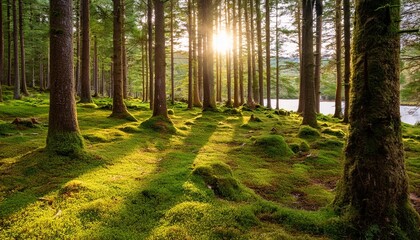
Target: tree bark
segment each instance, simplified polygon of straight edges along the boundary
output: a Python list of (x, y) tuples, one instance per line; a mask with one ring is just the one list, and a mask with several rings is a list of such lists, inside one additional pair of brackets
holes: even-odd
[(279, 101), (280, 97), (280, 88), (279, 84), (280, 78), (280, 41), (279, 18), (279, 14), (278, 10), (279, 0), (276, 0), (276, 32), (275, 30), (276, 36), (276, 109), (279, 109), (280, 107)]
[(250, 24), (251, 20), (248, 13), (249, 13), (247, 2), (246, 0), (244, 6), (245, 22), (246, 32), (247, 52), (247, 84), (248, 82), (247, 91), (247, 104), (251, 109), (254, 108), (255, 102), (254, 104), (253, 93), (253, 76), (252, 71), (253, 73), (252, 62), (253, 54), (251, 45), (252, 45), (251, 35)]
[(232, 33), (233, 41), (233, 50), (232, 48), (233, 55), (232, 53), (233, 60), (233, 64), (234, 90), (234, 100), (233, 105), (235, 108), (239, 107), (239, 70), (238, 55), (237, 28), (237, 23), (236, 4), (236, 0), (233, 0), (232, 5), (232, 29), (233, 35)]
[(264, 81), (263, 74), (264, 69), (263, 64), (263, 58), (262, 37), (262, 19), (260, 6), (261, 4), (261, 0), (255, 0), (256, 21), (257, 27), (256, 25), (257, 31), (257, 42), (258, 48), (257, 52), (258, 56), (258, 83), (259, 99), (259, 103), (262, 107), (264, 104), (264, 84), (263, 79)]
[(322, 46), (322, 35), (323, 13), (323, 0), (316, 0), (316, 37), (315, 70), (315, 102), (316, 112), (320, 114), (320, 89), (321, 75), (322, 53), (321, 54)]
[(340, 182), (334, 204), (336, 208), (354, 228), (350, 233), (352, 239), (420, 239), (419, 222), (419, 216), (410, 204), (408, 194), (408, 178), (405, 170), (399, 106), (400, 41), (399, 36), (400, 0), (368, 1), (356, 0), (354, 33), (353, 33), (352, 78), (352, 103), (350, 111), (350, 129), (348, 141), (345, 151), (344, 174)]
[(0, 102), (2, 102), (3, 101), (2, 86), (4, 78), (4, 69), (3, 65), (4, 55), (4, 46), (3, 27), (3, 4), (0, 4)]
[(299, 101), (297, 113), (303, 113), (304, 109), (305, 99), (305, 82), (303, 79), (303, 73), (304, 69), (303, 65), (302, 46), (302, 1), (307, 1), (305, 0), (297, 0), (296, 19), (297, 22), (298, 40), (299, 64)]
[(312, 127), (317, 127), (317, 122), (315, 108), (314, 76), (314, 72), (313, 31), (313, 0), (304, 0), (302, 5), (303, 9), (302, 40), (302, 65), (304, 68), (302, 73), (303, 80), (305, 87), (303, 90), (305, 92), (303, 118), (302, 125), (308, 125)]
[(97, 43), (97, 39), (95, 35), (94, 40), (94, 61), (93, 72), (94, 90), (94, 97), (98, 97), (99, 87), (98, 72), (99, 74), (98, 67), (98, 60)]
[(11, 5), (10, 1), (14, 1), (12, 0), (7, 0), (7, 18), (6, 27), (8, 43), (8, 51), (7, 74), (7, 85), (10, 86), (12, 85), (11, 70), (12, 72), (12, 56), (11, 51), (12, 49), (11, 45), (12, 41), (11, 32)]
[(251, 39), (252, 65), (252, 81), (253, 95), (254, 103), (258, 103), (260, 98), (259, 94), (258, 85), (258, 81), (256, 73), (257, 69), (256, 66), (256, 62), (257, 56), (256, 58), (255, 43), (255, 38), (254, 13), (254, 0), (250, 0), (250, 17), (251, 27), (250, 31)]
[(13, 40), (14, 70), (14, 99), (19, 99), (21, 98), (20, 93), (20, 87), (19, 68), (19, 47), (18, 40), (19, 42), (18, 35), (18, 23), (17, 8), (16, 4), (17, 0), (12, 0), (13, 25)]
[(270, 2), (269, 0), (265, 0), (266, 19), (266, 29), (265, 27), (266, 33), (266, 73), (267, 95), (267, 108), (271, 109), (271, 68), (270, 39)]
[[(226, 57), (226, 68), (227, 88), (227, 97), (226, 106), (228, 107), (232, 107), (232, 85), (231, 66), (231, 58), (232, 60), (231, 51), (232, 49), (227, 48), (225, 53)], [(229, 35), (231, 34), (231, 21), (232, 23), (229, 5), (229, 0), (226, 0), (225, 5), (226, 25), (226, 34)]]
[(89, 10), (90, 0), (81, 0), (81, 12), (80, 16), (81, 20), (82, 50), (81, 55), (81, 96), (80, 103), (92, 103), (91, 95), (90, 76), (90, 42), (89, 29), (90, 15)]
[(243, 49), (243, 27), (242, 20), (243, 16), (242, 11), (242, 1), (244, 0), (238, 0), (238, 31), (239, 39), (238, 37), (239, 46), (238, 50), (239, 60), (238, 58), (239, 64), (239, 95), (240, 100), (239, 105), (243, 105), (245, 101), (244, 98), (244, 78)]
[(30, 95), (29, 94), (27, 87), (26, 76), (25, 49), (24, 39), (23, 22), (23, 0), (19, 0), (19, 25), (20, 45), (20, 49), (21, 73), (20, 78), (21, 76), (20, 82), (21, 80), (21, 92), (26, 96)]
[(171, 70), (170, 74), (171, 88), (171, 103), (174, 104), (175, 100), (175, 91), (174, 72), (174, 16), (174, 10), (173, 12), (174, 6), (174, 0), (170, 0), (170, 25), (170, 44), (171, 42), (170, 51), (170, 56), (171, 64), (170, 68)]
[(80, 153), (84, 147), (83, 138), (80, 133), (78, 125), (75, 100), (74, 95), (73, 70), (73, 44), (72, 33), (73, 29), (72, 18), (72, 1), (61, 0), (50, 1), (50, 52), (52, 61), (51, 64), (51, 84), (48, 132), (46, 143), (46, 149), (51, 152), (62, 155), (72, 155)]
[(193, 107), (193, 39), (193, 34), (194, 28), (193, 30), (192, 4), (192, 0), (188, 0), (187, 4), (188, 12), (188, 64), (188, 109), (192, 109)]
[(165, 30), (164, 3), (160, 0), (154, 0), (155, 12), (155, 96), (153, 112), (153, 117), (160, 116), (165, 118), (169, 118), (167, 113), (166, 96), (166, 76), (165, 72), (166, 68), (165, 53)]
[(193, 7), (192, 11), (193, 11), (192, 15), (193, 19), (192, 18), (193, 26), (192, 36), (193, 40), (193, 106), (196, 107), (202, 107), (201, 98), (200, 99), (199, 81), (200, 83), (199, 76), (199, 71), (198, 64), (199, 66), (198, 49), (199, 49), (197, 45), (198, 44), (197, 39), (198, 41), (197, 34), (197, 9), (195, 5), (195, 1), (193, 0), (192, 1), (192, 7)]
[(335, 110), (334, 117), (337, 118), (341, 118), (342, 114), (341, 112), (342, 108), (341, 109), (342, 93), (342, 84), (341, 51), (341, 37), (342, 33), (341, 28), (341, 0), (336, 0), (335, 18), (336, 38), (336, 87), (335, 106)]
[(344, 55), (345, 60), (344, 67), (344, 86), (345, 104), (343, 120), (344, 123), (348, 123), (349, 119), (349, 115), (350, 93), (350, 65), (351, 47), (350, 43), (351, 39), (350, 32), (350, 0), (343, 0), (344, 14), (344, 48), (345, 52)]
[(154, 105), (154, 76), (153, 71), (154, 73), (153, 58), (153, 32), (152, 17), (153, 11), (152, 0), (148, 0), (147, 3), (148, 10), (147, 13), (148, 36), (148, 52), (149, 62), (148, 60), (149, 66), (149, 89), (150, 109), (154, 110), (153, 109)]
[(80, 22), (80, 14), (81, 4), (80, 0), (76, 0), (76, 24), (75, 28), (76, 28), (75, 32), (76, 36), (76, 57), (75, 62), (76, 66), (75, 69), (76, 95), (80, 96), (81, 92), (81, 70), (80, 72), (81, 55), (80, 50), (81, 46), (81, 36), (80, 29), (81, 31)]
[(121, 0), (121, 35), (122, 55), (122, 69), (123, 89), (123, 98), (126, 99), (128, 98), (128, 90), (129, 86), (128, 79), (128, 67), (126, 49), (125, 27), (125, 5), (124, 0)]

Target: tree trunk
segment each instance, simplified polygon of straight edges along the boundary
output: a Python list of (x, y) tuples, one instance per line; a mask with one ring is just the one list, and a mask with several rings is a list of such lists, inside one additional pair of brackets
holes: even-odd
[(264, 72), (263, 65), (263, 61), (262, 30), (262, 19), (260, 6), (261, 4), (261, 0), (255, 0), (256, 21), (257, 27), (257, 38), (258, 52), (257, 50), (258, 58), (258, 81), (259, 99), (259, 103), (262, 107), (264, 104), (264, 84), (263, 79), (264, 81), (263, 74), (263, 70)]
[(21, 72), (21, 80), (20, 78), (21, 84), (21, 92), (26, 96), (30, 95), (27, 89), (26, 75), (25, 52), (24, 36), (23, 25), (23, 0), (19, 0), (19, 26), (20, 44), (20, 48)]
[(233, 0), (232, 5), (232, 29), (233, 35), (232, 33), (233, 41), (233, 50), (232, 48), (233, 54), (232, 53), (233, 61), (233, 69), (234, 75), (233, 73), (234, 79), (234, 100), (233, 105), (235, 108), (239, 107), (239, 73), (238, 54), (237, 29), (237, 25), (236, 4), (236, 0)]
[(0, 102), (3, 102), (2, 90), (2, 86), (4, 78), (4, 69), (3, 65), (4, 55), (4, 46), (3, 27), (3, 4), (0, 4)]
[(408, 189), (408, 178), (405, 170), (399, 106), (399, 65), (400, 43), (399, 34), (400, 0), (368, 1), (356, 0), (352, 69), (352, 103), (350, 111), (350, 131), (345, 153), (344, 174), (340, 183), (334, 204), (336, 208), (352, 226), (354, 230), (350, 232), (352, 239), (420, 239), (419, 222), (419, 216), (409, 202)]
[(14, 99), (19, 99), (21, 98), (20, 93), (20, 87), (19, 68), (19, 47), (18, 40), (19, 42), (18, 35), (18, 23), (17, 8), (16, 4), (17, 0), (12, 0), (13, 25), (13, 40), (14, 60)]
[(248, 82), (247, 91), (247, 104), (251, 109), (254, 108), (255, 102), (254, 104), (253, 93), (253, 72), (252, 63), (253, 53), (251, 45), (253, 44), (251, 37), (250, 22), (252, 22), (249, 16), (249, 12), (247, 2), (246, 0), (244, 5), (245, 17), (246, 33), (247, 49), (247, 77), (248, 79), (247, 84)]
[(125, 5), (124, 0), (121, 0), (121, 35), (122, 55), (122, 68), (123, 88), (123, 98), (126, 99), (128, 98), (128, 84), (129, 86), (128, 79), (128, 72), (126, 48), (125, 27)]
[(258, 103), (260, 98), (259, 94), (258, 85), (258, 80), (256, 76), (256, 70), (257, 72), (256, 64), (256, 60), (257, 58), (255, 52), (256, 54), (255, 47), (255, 38), (254, 13), (254, 0), (250, 0), (250, 17), (251, 27), (250, 31), (251, 39), (252, 65), (252, 81), (253, 81), (252, 85), (253, 91), (254, 103)]
[(10, 1), (14, 1), (12, 0), (7, 0), (7, 20), (6, 27), (8, 43), (8, 60), (7, 64), (8, 68), (7, 73), (7, 85), (10, 86), (12, 85), (11, 70), (12, 72), (12, 57), (11, 52), (12, 48), (11, 45), (12, 41), (11, 32), (11, 5)]
[(154, 105), (154, 87), (153, 89), (154, 83), (154, 76), (153, 71), (154, 73), (153, 58), (153, 32), (152, 17), (153, 11), (152, 0), (148, 0), (147, 3), (148, 10), (147, 13), (148, 36), (148, 52), (149, 62), (148, 60), (149, 66), (149, 89), (150, 109), (154, 110), (153, 109)]
[(121, 0), (113, 0), (113, 10), (114, 8), (113, 17), (114, 18), (113, 25), (114, 29), (113, 34), (113, 87), (113, 107), (111, 117), (119, 118), (123, 118), (129, 120), (135, 120), (135, 118), (128, 112), (124, 102), (123, 93), (123, 84), (122, 67), (123, 69), (122, 60), (122, 24), (123, 18), (121, 10), (122, 7)]
[(76, 3), (76, 28), (75, 32), (76, 36), (76, 54), (75, 65), (76, 63), (75, 72), (76, 91), (76, 95), (80, 96), (81, 92), (81, 83), (80, 60), (81, 59), (80, 52), (81, 44), (80, 37), (81, 39), (80, 26), (80, 14), (81, 4), (80, 0), (77, 0)]
[(242, 19), (242, 1), (244, 0), (238, 0), (238, 31), (239, 39), (238, 37), (239, 46), (238, 50), (239, 60), (239, 96), (240, 100), (239, 105), (243, 105), (245, 101), (244, 98), (244, 75), (243, 56), (243, 33), (242, 26), (243, 28)]
[(98, 67), (98, 60), (97, 43), (97, 39), (95, 35), (94, 40), (94, 63), (93, 72), (94, 90), (94, 97), (98, 97), (99, 87), (98, 72), (99, 74)]
[(194, 3), (196, 1), (192, 0), (192, 7), (193, 7), (192, 11), (193, 11), (192, 15), (193, 19), (192, 18), (193, 26), (192, 34), (193, 44), (193, 106), (196, 107), (202, 107), (201, 98), (200, 99), (199, 81), (200, 83), (198, 74), (199, 72), (198, 66), (198, 62), (197, 35), (197, 14), (196, 7)]
[(303, 90), (305, 93), (304, 109), (303, 114), (303, 118), (302, 125), (308, 125), (312, 127), (317, 127), (317, 122), (315, 108), (314, 76), (313, 39), (313, 0), (304, 0), (302, 5), (303, 9), (302, 39), (302, 66), (304, 67), (303, 72), (303, 80), (305, 87)]
[(51, 69), (51, 80), (50, 105), (49, 116), (48, 133), (46, 143), (46, 149), (51, 152), (62, 155), (72, 155), (80, 153), (84, 146), (82, 137), (79, 130), (74, 96), (73, 71), (73, 43), (72, 34), (73, 30), (72, 17), (72, 1), (61, 0), (50, 1), (50, 35), (51, 59), (53, 59)]
[(42, 93), (45, 89), (44, 88), (44, 72), (43, 61), (42, 56), (40, 56), (39, 63), (39, 89)]
[(166, 68), (165, 53), (165, 32), (164, 3), (160, 0), (154, 0), (155, 12), (155, 77), (155, 96), (153, 112), (153, 117), (160, 116), (168, 119), (166, 100), (166, 85), (165, 80), (166, 76), (165, 72)]
[(265, 0), (266, 19), (266, 29), (265, 27), (266, 33), (266, 72), (267, 92), (267, 108), (271, 109), (271, 70), (270, 41), (270, 2), (269, 0)]
[(321, 54), (322, 46), (322, 39), (323, 9), (323, 0), (316, 0), (316, 43), (315, 64), (315, 102), (316, 112), (320, 114), (320, 88), (321, 74), (322, 52)]
[(170, 24), (170, 39), (171, 45), (170, 50), (171, 70), (170, 74), (171, 86), (171, 103), (174, 104), (175, 100), (175, 88), (174, 83), (175, 85), (174, 78), (174, 16), (175, 18), (174, 14), (173, 9), (174, 11), (174, 0), (170, 0)]
[(192, 109), (193, 107), (193, 39), (194, 41), (192, 32), (194, 32), (192, 18), (193, 20), (192, 13), (192, 0), (188, 0), (187, 6), (188, 10), (188, 61), (188, 109)]
[(92, 102), (90, 90), (91, 89), (90, 82), (90, 42), (89, 29), (90, 15), (89, 10), (90, 0), (81, 0), (81, 17), (80, 15), (81, 21), (82, 48), (81, 57), (81, 96), (80, 103), (90, 103)]
[(213, 61), (213, 0), (199, 0), (201, 13), (200, 16), (202, 17), (203, 33), (202, 40), (203, 38), (203, 110), (212, 110), (216, 109), (216, 104), (214, 90), (214, 84)]
[(341, 34), (342, 36), (341, 29), (341, 0), (336, 0), (335, 18), (336, 40), (336, 87), (335, 106), (335, 110), (334, 117), (337, 118), (341, 118), (342, 114), (341, 112), (342, 108), (341, 109), (342, 91), (342, 81), (341, 60)]
[[(228, 107), (232, 107), (232, 92), (231, 65), (231, 51), (232, 49), (227, 48), (225, 53), (226, 57), (226, 68), (227, 88), (227, 97), (226, 106)], [(226, 34), (229, 35), (231, 34), (231, 18), (229, 6), (229, 0), (226, 0), (225, 4), (226, 24)]]
[(303, 73), (304, 69), (303, 65), (302, 46), (302, 1), (307, 1), (305, 0), (297, 0), (296, 19), (297, 22), (298, 40), (299, 64), (299, 101), (297, 113), (303, 113), (304, 109), (305, 99), (305, 82), (303, 78)]
[(276, 81), (276, 109), (278, 109), (280, 108), (279, 104), (280, 94), (280, 88), (279, 84), (280, 78), (280, 41), (279, 18), (279, 9), (278, 4), (279, 6), (279, 0), (276, 0), (276, 32), (275, 30), (276, 36)]
[(350, 93), (350, 64), (351, 48), (350, 43), (351, 39), (350, 32), (350, 0), (343, 0), (344, 14), (344, 47), (345, 51), (344, 56), (345, 60), (344, 67), (344, 86), (345, 104), (343, 120), (344, 124), (349, 122), (349, 115)]

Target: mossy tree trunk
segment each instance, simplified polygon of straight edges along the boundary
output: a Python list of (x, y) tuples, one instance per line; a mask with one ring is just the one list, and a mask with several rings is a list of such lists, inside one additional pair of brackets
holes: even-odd
[(135, 120), (133, 116), (128, 112), (124, 102), (123, 93), (123, 74), (122, 56), (123, 58), (122, 49), (122, 13), (121, 9), (122, 7), (121, 0), (113, 0), (114, 16), (114, 20), (113, 25), (114, 29), (113, 36), (113, 87), (113, 106), (112, 113), (110, 117), (120, 118), (124, 118), (128, 120)]
[(303, 118), (302, 125), (308, 125), (312, 127), (317, 127), (317, 122), (315, 108), (314, 73), (314, 64), (313, 33), (313, 10), (314, 0), (303, 0), (302, 5), (303, 12), (302, 37), (302, 65), (303, 69), (302, 74), (304, 85), (302, 91), (304, 91), (304, 101)]
[(49, 119), (47, 141), (46, 149), (51, 152), (64, 155), (75, 154), (79, 153), (83, 147), (83, 139), (80, 133), (78, 125), (74, 94), (73, 69), (73, 44), (72, 33), (73, 29), (72, 18), (72, 1), (61, 0), (50, 1), (50, 37), (51, 73), (50, 100)]
[(166, 76), (165, 45), (165, 28), (164, 7), (164, 3), (160, 0), (154, 0), (155, 12), (155, 91), (153, 113), (153, 117), (160, 116), (168, 118), (167, 110), (166, 97)]
[(322, 37), (323, 15), (323, 1), (321, 0), (316, 0), (316, 43), (315, 64), (315, 102), (316, 112), (320, 114), (320, 89), (321, 75), (322, 53), (321, 54), (322, 48)]
[(356, 4), (353, 51), (352, 59), (352, 103), (350, 111), (350, 133), (345, 152), (346, 157), (343, 177), (339, 185), (337, 196), (334, 202), (335, 206), (353, 226), (356, 231), (351, 234), (354, 239), (364, 238), (369, 235), (374, 239), (420, 239), (419, 224), (419, 218), (409, 202), (407, 177), (404, 164), (404, 156), (401, 132), (401, 124), (399, 108), (399, 49), (400, 45), (399, 36), (400, 4), (399, 0), (368, 1), (364, 0), (356, 0)]

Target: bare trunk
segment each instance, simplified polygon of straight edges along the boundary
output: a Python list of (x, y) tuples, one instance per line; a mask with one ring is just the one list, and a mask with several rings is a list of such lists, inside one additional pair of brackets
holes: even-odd
[(349, 115), (350, 93), (350, 64), (351, 48), (350, 43), (351, 39), (350, 32), (350, 0), (343, 0), (344, 14), (344, 47), (345, 51), (344, 56), (345, 60), (344, 67), (344, 85), (345, 105), (343, 121), (343, 122), (348, 123), (349, 119)]
[(24, 34), (23, 27), (23, 0), (19, 0), (19, 26), (20, 44), (20, 48), (21, 74), (21, 80), (20, 78), (21, 84), (21, 92), (26, 96), (30, 95), (27, 89), (26, 75), (25, 52)]
[(171, 88), (171, 103), (174, 104), (175, 98), (175, 88), (174, 83), (175, 85), (174, 78), (174, 16), (175, 18), (173, 10), (174, 6), (173, 0), (170, 0), (170, 7), (171, 11), (170, 22), (170, 39), (171, 45), (170, 50), (171, 70), (170, 74)]
[(236, 0), (233, 0), (232, 5), (232, 29), (233, 35), (232, 33), (233, 39), (233, 50), (232, 48), (233, 53), (232, 55), (233, 59), (233, 63), (234, 75), (233, 73), (234, 79), (234, 100), (233, 105), (235, 108), (239, 107), (239, 71), (238, 56), (238, 52), (237, 31), (237, 26), (236, 5)]
[(91, 90), (90, 81), (90, 42), (89, 29), (90, 15), (89, 10), (90, 0), (81, 0), (81, 29), (82, 41), (81, 64), (81, 96), (80, 102), (85, 103), (90, 103), (92, 102), (90, 90)]
[(262, 30), (262, 19), (260, 6), (261, 4), (261, 0), (255, 0), (255, 4), (256, 8), (255, 7), (257, 18), (256, 16), (257, 32), (257, 38), (258, 52), (257, 50), (258, 58), (258, 83), (259, 99), (259, 103), (262, 107), (264, 104), (264, 84), (263, 79), (264, 81), (263, 74), (264, 69), (263, 65), (263, 61)]
[(253, 108), (255, 104), (254, 102), (253, 95), (253, 72), (252, 63), (253, 53), (251, 45), (253, 44), (251, 37), (250, 22), (252, 22), (248, 13), (249, 12), (248, 8), (247, 1), (245, 1), (244, 10), (245, 8), (245, 17), (246, 31), (247, 51), (247, 76), (248, 80), (247, 93), (247, 103), (248, 107)]
[(266, 72), (267, 92), (267, 108), (271, 109), (271, 66), (270, 41), (270, 2), (269, 0), (265, 0), (266, 18), (266, 45)]
[(322, 29), (323, 15), (322, 17), (323, 11), (323, 5), (322, 0), (316, 0), (316, 42), (315, 63), (315, 100), (316, 112), (320, 114), (320, 92), (321, 70), (321, 65), (322, 55), (321, 51), (322, 47)]
[(154, 105), (154, 87), (153, 89), (154, 81), (154, 76), (153, 71), (154, 73), (153, 60), (153, 34), (152, 15), (153, 11), (152, 0), (148, 0), (147, 3), (148, 8), (147, 15), (148, 35), (148, 56), (149, 62), (148, 60), (149, 66), (149, 89), (150, 109), (154, 110), (153, 109)]
[(335, 106), (335, 110), (334, 117), (339, 118), (341, 118), (342, 114), (341, 110), (342, 110), (341, 106), (342, 96), (342, 81), (341, 60), (341, 45), (342, 47), (341, 40), (341, 0), (336, 0), (335, 18), (336, 40), (336, 80), (337, 84), (336, 87)]
[(98, 60), (97, 43), (97, 39), (95, 35), (94, 40), (94, 63), (93, 72), (94, 90), (94, 97), (98, 97), (99, 84), (98, 75)]
[(16, 4), (17, 0), (12, 0), (13, 24), (13, 42), (14, 62), (14, 99), (19, 99), (21, 98), (20, 93), (20, 87), (19, 68), (19, 47), (18, 40), (19, 42), (18, 35), (18, 23), (17, 8)]
[(257, 57), (256, 56), (255, 44), (255, 40), (254, 13), (254, 0), (250, 0), (250, 17), (251, 27), (250, 31), (251, 39), (252, 65), (252, 78), (253, 98), (255, 103), (258, 103), (260, 98), (258, 88), (258, 81), (256, 73), (257, 70), (256, 65), (256, 61)]

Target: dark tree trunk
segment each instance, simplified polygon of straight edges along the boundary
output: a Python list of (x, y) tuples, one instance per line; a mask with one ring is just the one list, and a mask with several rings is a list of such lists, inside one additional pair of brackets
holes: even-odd
[(146, 94), (147, 92), (147, 73), (146, 75), (147, 70), (146, 61), (147, 63), (146, 57), (147, 59), (147, 41), (146, 41), (143, 39), (141, 43), (142, 51), (142, 102), (146, 102), (147, 100)]
[(193, 7), (192, 12), (193, 10), (192, 14), (193, 20), (192, 18), (193, 26), (192, 34), (193, 44), (193, 106), (196, 107), (202, 107), (202, 105), (200, 95), (199, 82), (200, 82), (198, 74), (199, 72), (198, 65), (199, 67), (198, 58), (198, 48), (197, 43), (198, 45), (197, 39), (198, 41), (197, 34), (197, 13), (196, 9), (197, 9), (194, 3), (196, 1), (192, 0), (192, 8)]
[(101, 69), (101, 78), (100, 91), (100, 95), (103, 96), (104, 96), (105, 90), (105, 74), (104, 63), (102, 60)]
[(94, 97), (98, 97), (99, 87), (98, 72), (99, 74), (98, 67), (98, 60), (97, 43), (97, 39), (95, 35), (94, 40), (94, 61), (93, 72), (94, 90)]
[(257, 57), (256, 58), (255, 43), (255, 38), (254, 13), (254, 0), (250, 0), (250, 17), (251, 27), (250, 31), (251, 39), (252, 65), (252, 81), (253, 95), (254, 103), (259, 103), (259, 98), (260, 98), (259, 94), (258, 85), (258, 81), (256, 73), (257, 69), (256, 65), (256, 61)]
[(297, 4), (298, 6), (296, 10), (297, 32), (298, 30), (298, 42), (299, 62), (299, 82), (300, 80), (299, 89), (299, 101), (297, 113), (303, 113), (304, 109), (305, 99), (305, 82), (303, 79), (303, 72), (304, 68), (303, 66), (302, 45), (302, 1), (307, 1), (305, 0), (297, 0)]
[(253, 44), (252, 40), (251, 39), (251, 35), (250, 24), (251, 20), (248, 13), (249, 13), (248, 8), (247, 2), (246, 0), (244, 5), (246, 30), (247, 52), (247, 77), (248, 79), (247, 84), (248, 82), (247, 91), (247, 103), (248, 107), (253, 108), (254, 108), (255, 102), (254, 104), (253, 93), (253, 73), (252, 62), (253, 54), (251, 45)]
[(44, 71), (43, 60), (42, 56), (40, 56), (39, 63), (39, 89), (42, 93), (45, 90), (44, 85)]
[(244, 75), (243, 56), (243, 32), (242, 27), (243, 29), (242, 18), (242, 1), (244, 0), (238, 0), (238, 31), (239, 39), (238, 37), (239, 46), (238, 50), (239, 58), (239, 96), (240, 100), (239, 105), (243, 105), (245, 101), (244, 98)]
[(165, 80), (166, 76), (165, 72), (166, 68), (165, 53), (165, 30), (164, 3), (160, 0), (154, 0), (155, 12), (155, 96), (153, 112), (153, 117), (160, 116), (168, 119), (166, 97), (166, 85)]
[(51, 152), (62, 155), (71, 155), (80, 153), (84, 147), (83, 138), (80, 133), (78, 125), (74, 94), (73, 71), (73, 44), (72, 33), (73, 29), (72, 18), (72, 1), (61, 0), (50, 1), (50, 52), (52, 61), (51, 72), (51, 81), (50, 103), (48, 133), (46, 143), (46, 149)]
[(267, 92), (267, 108), (271, 109), (271, 65), (270, 46), (270, 2), (269, 0), (265, 0), (266, 19), (266, 29), (265, 27), (266, 33), (266, 72)]
[(145, 100), (146, 102), (149, 101), (149, 92), (150, 94), (149, 87), (149, 82), (150, 84), (149, 77), (150, 70), (149, 67), (149, 59), (148, 40), (146, 35), (145, 46), (145, 55), (146, 61), (145, 59), (146, 65), (146, 69), (145, 71), (146, 75), (145, 86), (146, 84), (145, 95)]
[(0, 102), (4, 101), (3, 100), (2, 93), (2, 86), (4, 78), (4, 69), (3, 65), (4, 55), (4, 46), (3, 27), (3, 4), (0, 4)]
[(122, 67), (123, 69), (122, 60), (122, 20), (123, 22), (121, 9), (122, 7), (121, 0), (113, 0), (113, 10), (114, 8), (113, 17), (114, 18), (113, 25), (114, 29), (113, 34), (113, 93), (113, 107), (111, 117), (119, 118), (123, 118), (129, 120), (135, 120), (133, 116), (128, 112), (124, 102), (123, 95), (123, 84)]
[(191, 109), (193, 108), (193, 39), (194, 41), (192, 32), (194, 31), (193, 26), (193, 24), (192, 19), (193, 21), (192, 12), (192, 0), (188, 0), (188, 29), (188, 58), (188, 108)]
[(19, 26), (20, 44), (20, 48), (21, 74), (21, 80), (20, 78), (21, 84), (21, 92), (26, 96), (30, 95), (27, 89), (26, 75), (25, 52), (24, 36), (23, 25), (23, 0), (19, 0)]
[(341, 109), (342, 93), (342, 80), (341, 59), (341, 37), (342, 33), (341, 28), (341, 0), (336, 0), (335, 18), (336, 40), (336, 87), (335, 106), (335, 110), (334, 117), (337, 118), (341, 118), (342, 114), (341, 112), (342, 108)]
[(76, 28), (75, 32), (76, 36), (76, 54), (75, 65), (76, 63), (75, 69), (76, 95), (80, 95), (81, 94), (81, 90), (80, 63), (81, 56), (80, 55), (81, 42), (80, 37), (81, 39), (80, 26), (80, 13), (81, 5), (80, 0), (76, 0), (76, 24), (75, 28)]
[(276, 36), (276, 109), (278, 109), (280, 108), (279, 104), (280, 94), (280, 84), (279, 86), (280, 78), (280, 39), (279, 20), (279, 9), (278, 4), (279, 6), (279, 0), (276, 0), (276, 32), (275, 30)]
[(80, 14), (82, 42), (81, 63), (81, 96), (80, 103), (92, 103), (91, 95), (90, 76), (90, 42), (89, 29), (90, 15), (89, 10), (90, 0), (81, 0), (81, 14)]
[(175, 91), (174, 72), (174, 16), (175, 18), (174, 14), (173, 9), (174, 11), (174, 0), (170, 0), (170, 9), (171, 13), (170, 20), (170, 39), (171, 45), (170, 50), (171, 70), (170, 74), (171, 86), (171, 103), (174, 104), (175, 98)]
[(122, 69), (123, 89), (123, 98), (126, 99), (128, 98), (128, 79), (127, 74), (128, 76), (127, 70), (128, 72), (126, 49), (125, 27), (125, 5), (124, 0), (121, 0), (121, 35), (122, 55)]
[[(226, 49), (226, 68), (227, 88), (227, 97), (226, 106), (228, 107), (232, 107), (232, 85), (231, 66), (231, 49), (227, 48), (229, 49)], [(231, 34), (231, 21), (232, 23), (231, 16), (229, 6), (229, 0), (226, 0), (225, 6), (226, 22), (226, 30), (227, 34)]]
[(148, 10), (147, 13), (148, 36), (148, 52), (149, 62), (148, 60), (149, 66), (149, 89), (150, 109), (154, 110), (153, 109), (154, 105), (154, 76), (153, 71), (154, 73), (153, 58), (153, 32), (152, 17), (153, 11), (152, 0), (148, 0), (147, 3)]
[(233, 64), (234, 90), (234, 100), (233, 105), (235, 108), (239, 107), (239, 73), (238, 52), (237, 31), (237, 25), (236, 4), (236, 0), (233, 0), (232, 5), (232, 29), (233, 35), (232, 33), (233, 39), (233, 50), (232, 48), (233, 54), (232, 53), (233, 60)]
[(354, 229), (350, 234), (352, 239), (420, 239), (419, 224), (419, 217), (409, 202), (408, 191), (408, 178), (405, 170), (399, 106), (399, 53), (400, 41), (399, 36), (400, 0), (368, 1), (356, 0), (352, 69), (352, 103), (350, 111), (350, 131), (345, 153), (344, 174), (339, 186), (335, 201), (335, 206), (352, 225)]
[(305, 86), (303, 90), (305, 92), (303, 118), (302, 125), (308, 125), (312, 127), (317, 127), (317, 122), (315, 108), (315, 102), (314, 79), (314, 71), (313, 30), (313, 4), (314, 0), (304, 0), (302, 5), (303, 9), (302, 39), (302, 66), (304, 67), (303, 72), (303, 81)]
[(349, 115), (350, 93), (350, 61), (351, 51), (350, 53), (351, 48), (350, 43), (351, 39), (350, 32), (350, 0), (343, 0), (344, 14), (344, 49), (345, 51), (344, 56), (345, 60), (344, 65), (344, 86), (345, 104), (343, 120), (344, 123), (348, 123), (349, 119)]
[(19, 68), (19, 47), (18, 40), (19, 42), (18, 35), (18, 23), (17, 8), (16, 4), (17, 0), (12, 0), (12, 4), (13, 22), (13, 52), (14, 58), (14, 99), (19, 99), (21, 98), (20, 93), (20, 87)]
[(257, 52), (258, 56), (258, 83), (259, 99), (259, 103), (262, 107), (264, 104), (264, 84), (263, 79), (264, 81), (263, 74), (263, 70), (264, 72), (263, 65), (263, 55), (262, 34), (262, 19), (260, 6), (261, 4), (261, 0), (255, 0), (255, 4), (257, 31), (257, 42), (258, 48)]
[(6, 27), (8, 43), (8, 60), (7, 64), (8, 68), (7, 73), (7, 85), (10, 86), (12, 85), (11, 70), (12, 72), (12, 57), (11, 52), (12, 48), (11, 45), (12, 41), (11, 32), (11, 5), (10, 1), (12, 0), (7, 0), (7, 18)]
[(315, 102), (316, 112), (320, 114), (320, 92), (321, 72), (321, 68), (322, 52), (321, 54), (322, 46), (322, 35), (323, 13), (323, 0), (316, 0), (316, 42), (315, 63)]

